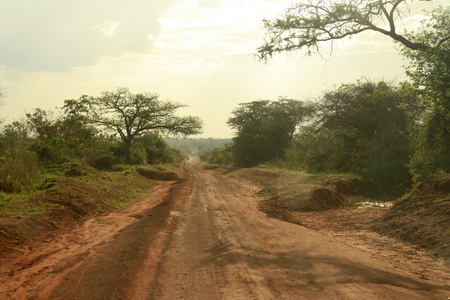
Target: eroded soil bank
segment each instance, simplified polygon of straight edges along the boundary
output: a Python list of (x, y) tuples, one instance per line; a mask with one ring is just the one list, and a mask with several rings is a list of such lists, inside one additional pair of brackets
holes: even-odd
[(247, 180), (259, 186), (261, 190), (258, 194), (263, 198), (259, 207), (271, 217), (302, 225), (315, 230), (335, 232), (339, 233), (364, 230), (369, 231), (376, 231), (384, 236), (380, 238), (390, 237), (407, 242), (412, 247), (426, 250), (435, 255), (446, 259), (450, 265), (450, 174), (443, 174), (430, 176), (415, 186), (410, 193), (395, 201), (374, 203), (374, 200), (364, 198), (361, 186), (349, 176), (337, 175), (329, 175), (325, 176), (296, 173), (289, 173), (258, 168), (242, 169), (232, 172), (223, 167), (216, 170), (230, 176)]

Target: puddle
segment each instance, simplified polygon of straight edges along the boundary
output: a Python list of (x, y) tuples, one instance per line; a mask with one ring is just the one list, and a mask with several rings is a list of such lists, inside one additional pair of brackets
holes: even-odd
[(361, 202), (357, 204), (357, 207), (360, 208), (389, 208), (393, 206), (393, 202), (374, 202), (364, 201), (366, 202)]

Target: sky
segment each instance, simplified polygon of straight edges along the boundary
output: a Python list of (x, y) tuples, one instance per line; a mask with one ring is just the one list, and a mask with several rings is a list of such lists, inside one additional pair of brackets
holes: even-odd
[[(256, 49), (263, 43), (264, 33), (262, 21), (280, 16), (295, 0), (85, 0), (71, 1), (49, 0), (0, 0), (0, 88), (7, 94), (0, 109), (0, 118), (5, 118), (4, 125), (20, 119), (34, 108), (53, 109), (63, 106), (65, 99), (77, 99), (83, 95), (98, 96), (104, 91), (126, 86), (133, 93), (147, 92), (158, 93), (162, 99), (189, 105), (178, 114), (199, 116), (204, 122), (204, 131), (198, 138), (230, 138), (235, 133), (225, 124), (235, 108), (241, 103), (262, 99), (275, 100), (281, 97), (308, 101), (316, 99), (325, 91), (362, 78), (397, 82), (405, 79), (403, 66), (408, 63), (398, 54), (396, 46), (389, 38), (372, 33), (365, 33), (351, 39), (338, 43), (329, 56), (329, 48), (324, 48), (325, 59), (318, 56), (305, 57), (303, 52), (277, 55), (265, 64), (255, 58)], [(416, 27), (423, 12), (439, 4), (443, 5), (448, 0), (416, 1), (410, 3), (411, 12), (402, 19), (409, 29)]]

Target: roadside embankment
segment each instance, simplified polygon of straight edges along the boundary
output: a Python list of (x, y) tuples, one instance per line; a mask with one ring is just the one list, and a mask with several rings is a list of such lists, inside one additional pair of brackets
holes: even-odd
[(450, 174), (440, 174), (438, 175), (432, 175), (416, 185), (409, 194), (398, 200), (392, 208), (382, 217), (371, 224), (371, 229), (382, 234), (408, 242), (433, 251), (434, 253), (450, 259)]
[(353, 201), (353, 197), (357, 191), (358, 181), (354, 178), (348, 175), (332, 175), (324, 176), (299, 173), (277, 171), (258, 168), (252, 168), (248, 169), (238, 169), (228, 175), (245, 179), (257, 185), (261, 186), (262, 189), (258, 195), (265, 197), (267, 202), (276, 202), (289, 210), (294, 211), (310, 212), (315, 211), (324, 211), (348, 206)]
[(0, 194), (0, 259), (4, 258), (10, 253), (21, 253), (24, 247), (29, 247), (33, 244), (55, 236), (62, 230), (67, 230), (93, 216), (104, 214), (117, 209), (122, 209), (135, 202), (143, 199), (149, 195), (155, 185), (154, 180), (171, 180), (180, 179), (175, 172), (177, 168), (172, 166), (169, 171), (166, 167), (121, 167), (113, 171), (108, 172), (73, 164), (58, 166), (47, 172), (45, 181), (40, 188), (35, 191), (17, 195), (4, 193)]
[(236, 169), (225, 171), (218, 168), (219, 172), (226, 173), (230, 176), (247, 180), (259, 186), (262, 190), (257, 194), (262, 197), (260, 207), (268, 216), (294, 223), (300, 224), (315, 230), (340, 232), (361, 229), (370, 230), (386, 236), (401, 240), (417, 247), (430, 251), (438, 256), (450, 258), (450, 174), (443, 174), (430, 176), (418, 184), (407, 194), (394, 202), (381, 202), (361, 196), (366, 194), (362, 185), (354, 178), (349, 175), (315, 175), (291, 172), (276, 171), (262, 168)]

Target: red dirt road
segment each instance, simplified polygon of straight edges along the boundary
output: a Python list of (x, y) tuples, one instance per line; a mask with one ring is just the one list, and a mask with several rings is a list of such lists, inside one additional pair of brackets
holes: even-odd
[(368, 247), (353, 247), (342, 236), (338, 238), (297, 225), (269, 218), (258, 210), (258, 200), (252, 196), (259, 190), (249, 184), (201, 170), (194, 164), (185, 167), (187, 180), (180, 184), (161, 183), (152, 196), (128, 209), (88, 221), (81, 227), (9, 261), (0, 266), (0, 299), (409, 299), (436, 299), (447, 300), (450, 295), (450, 272), (440, 261), (427, 258), (427, 278), (422, 278), (423, 264), (406, 259), (399, 253), (388, 256), (380, 256)]

